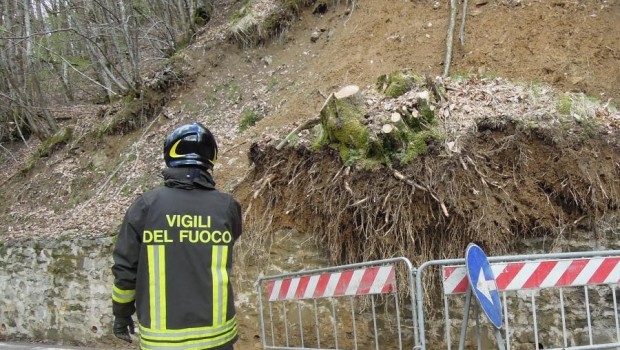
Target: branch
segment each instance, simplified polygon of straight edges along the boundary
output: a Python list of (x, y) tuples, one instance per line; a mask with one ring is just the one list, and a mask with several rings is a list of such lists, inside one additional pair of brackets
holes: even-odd
[(1, 144), (0, 143), (0, 148), (1, 148), (16, 162), (18, 161), (12, 153), (13, 152), (11, 152)]
[(334, 93), (331, 93), (326, 100), (323, 105), (320, 109), (318, 114), (313, 118), (303, 123), (294, 129), (276, 146), (276, 150), (280, 150), (288, 141), (292, 136), (302, 130), (310, 128), (316, 125), (320, 122), (320, 114), (329, 102), (334, 97)]
[(121, 169), (128, 160), (130, 155), (134, 152), (136, 152), (136, 157), (134, 163), (135, 164), (139, 158), (139, 154), (138, 143), (143, 140), (147, 133), (156, 122), (158, 119), (156, 116), (153, 120), (145, 130), (139, 138), (139, 139), (132, 144), (131, 147), (130, 153), (127, 153), (125, 157), (112, 173), (97, 190), (96, 195), (98, 195), (105, 189), (108, 184), (115, 176)]
[(248, 140), (244, 140), (246, 141), (243, 141), (234, 145), (227, 149), (220, 153), (223, 155), (236, 148), (248, 142)]
[(439, 101), (439, 105), (442, 106), (445, 104), (447, 98), (446, 98), (445, 94), (442, 89), (443, 86), (439, 83), (434, 80), (430, 75), (426, 75), (426, 83), (428, 87), (430, 87), (435, 96)]
[[(106, 87), (92, 78), (87, 75), (83, 73), (75, 67), (61, 55), (57, 53), (46, 47), (42, 47), (45, 49), (50, 53), (57, 56), (64, 62), (72, 69), (77, 72), (77, 73), (98, 86), (111, 93), (112, 95), (117, 96), (118, 94), (112, 90)], [(38, 46), (42, 46), (43, 45), (37, 44)]]
[(393, 170), (393, 174), (395, 178), (408, 184), (409, 185), (426, 192), (434, 199), (438, 202), (443, 213), (447, 217), (449, 217), (449, 213), (443, 201), (436, 196), (431, 189), (426, 186), (421, 185), (416, 182), (415, 181), (396, 170)]

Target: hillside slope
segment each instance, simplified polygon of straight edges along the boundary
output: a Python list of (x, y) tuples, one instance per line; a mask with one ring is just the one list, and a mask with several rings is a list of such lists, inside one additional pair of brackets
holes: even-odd
[[(20, 145), (12, 145), (0, 168), (4, 181), (0, 190), (2, 230), (0, 239), (4, 241), (39, 236), (86, 235), (95, 237), (115, 234), (125, 209), (137, 194), (158, 184), (162, 164), (161, 147), (163, 138), (178, 124), (197, 119), (212, 128), (220, 144), (221, 156), (214, 173), (219, 187), (230, 192), (241, 181), (249, 170), (248, 149), (253, 142), (279, 139), (297, 124), (315, 115), (328, 94), (349, 83), (372, 88), (380, 75), (404, 68), (435, 76), (442, 73), (449, 13), (446, 2), (422, 1), (325, 1), (325, 13), (314, 13), (318, 3), (301, 10), (289, 28), (261, 46), (244, 48), (223, 39), (232, 14), (242, 5), (219, 0), (214, 17), (194, 43), (178, 55), (189, 77), (183, 86), (176, 90), (160, 115), (150, 115), (140, 130), (84, 142), (79, 139), (88, 127), (105, 122), (98, 112), (99, 106), (87, 107), (76, 116), (77, 132), (73, 143), (38, 161), (32, 171), (15, 175), (28, 159), (29, 150)], [(560, 91), (581, 91), (604, 103), (611, 99), (610, 107), (620, 99), (620, 21), (620, 2), (592, 0), (584, 1), (558, 0), (548, 1), (478, 1), (471, 3), (465, 29), (465, 46), (461, 49), (456, 42), (451, 70), (454, 76), (480, 75), (487, 77), (499, 76), (536, 85), (550, 84)], [(253, 346), (258, 323), (251, 317), (243, 320), (242, 346)], [(239, 124), (251, 114), (263, 118), (254, 126), (240, 133)], [(247, 198), (247, 193), (236, 192), (242, 198)], [(317, 40), (311, 40), (314, 31)]]

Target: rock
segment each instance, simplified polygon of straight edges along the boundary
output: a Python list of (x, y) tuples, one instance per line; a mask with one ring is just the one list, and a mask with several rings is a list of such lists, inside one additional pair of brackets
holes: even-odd
[(271, 65), (273, 60), (272, 56), (266, 56), (262, 58), (261, 57), (261, 61), (267, 66)]
[(335, 33), (335, 29), (331, 28), (330, 28), (327, 33), (327, 38), (328, 40), (333, 37), (333, 36)]
[(322, 33), (320, 30), (314, 30), (311, 35), (311, 40), (312, 42), (316, 42), (320, 37)]
[(430, 101), (430, 96), (429, 92), (425, 90), (426, 91), (422, 91), (416, 94), (418, 95), (416, 96), (418, 100)]
[(583, 77), (575, 76), (570, 78), (570, 83), (573, 85), (577, 85), (583, 81), (584, 79)]

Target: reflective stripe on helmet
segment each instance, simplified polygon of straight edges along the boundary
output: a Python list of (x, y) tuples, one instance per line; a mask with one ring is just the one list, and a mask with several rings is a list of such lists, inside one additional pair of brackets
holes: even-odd
[(176, 141), (171, 148), (169, 154), (171, 158), (179, 158), (185, 156), (182, 154), (178, 154), (177, 155), (176, 150), (182, 139)]

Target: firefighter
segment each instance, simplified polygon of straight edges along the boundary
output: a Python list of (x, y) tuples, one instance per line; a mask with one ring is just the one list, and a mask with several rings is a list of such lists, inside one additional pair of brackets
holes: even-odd
[(134, 331), (133, 312), (137, 313), (141, 349), (231, 349), (238, 338), (233, 291), (229, 278), (232, 266), (233, 246), (242, 233), (241, 210), (239, 203), (230, 195), (217, 191), (211, 174), (218, 152), (215, 138), (207, 128), (197, 122), (178, 127), (166, 139), (164, 145), (164, 157), (167, 168), (163, 171), (164, 185), (139, 196), (126, 212), (113, 253), (113, 268), (114, 282), (112, 295), (114, 320), (113, 332), (116, 337), (131, 343)]

